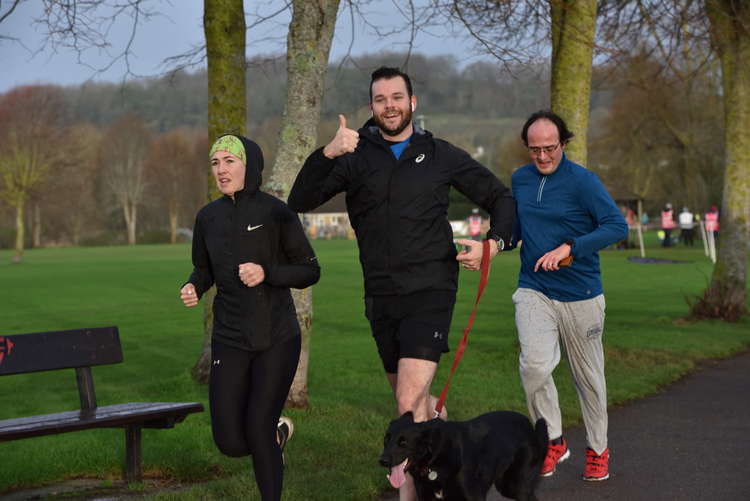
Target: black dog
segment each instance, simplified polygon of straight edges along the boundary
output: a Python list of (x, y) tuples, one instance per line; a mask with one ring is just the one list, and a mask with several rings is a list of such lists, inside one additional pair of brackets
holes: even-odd
[(526, 416), (512, 411), (497, 411), (484, 414), (471, 420), (460, 422), (445, 422), (439, 419), (415, 423), (411, 411), (391, 422), (385, 436), (383, 453), (380, 458), (381, 465), (390, 468), (389, 481), (397, 488), (404, 484), (406, 472), (412, 475), (419, 501), (445, 500), (450, 501), (484, 501), (493, 483), (502, 496), (518, 500), (537, 500), (534, 491), (539, 480), (540, 469), (547, 451), (548, 435), (545, 419), (539, 419), (534, 428)]

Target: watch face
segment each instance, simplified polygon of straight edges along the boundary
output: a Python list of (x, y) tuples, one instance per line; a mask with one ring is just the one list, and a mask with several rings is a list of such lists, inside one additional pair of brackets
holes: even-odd
[(498, 237), (493, 235), (489, 237), (489, 238), (496, 241), (497, 245), (498, 252), (502, 251), (504, 248), (504, 240), (500, 237)]

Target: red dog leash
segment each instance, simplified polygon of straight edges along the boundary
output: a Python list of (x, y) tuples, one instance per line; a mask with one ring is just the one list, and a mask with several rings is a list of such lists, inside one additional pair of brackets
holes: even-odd
[(439, 399), (435, 407), (435, 417), (439, 417), (446, 400), (450, 382), (459, 362), (463, 355), (468, 342), (468, 335), (472, 327), (474, 321), (477, 308), (488, 280), (490, 265), (490, 253), (489, 240), (483, 240), (483, 251), (480, 270), (481, 270), (481, 275), (476, 298), (467, 325), (463, 331), (463, 336), (457, 348), (452, 367)]

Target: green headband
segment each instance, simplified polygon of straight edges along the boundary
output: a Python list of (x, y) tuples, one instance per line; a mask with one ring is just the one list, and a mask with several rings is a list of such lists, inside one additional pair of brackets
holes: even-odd
[(217, 139), (212, 146), (209, 152), (209, 158), (213, 157), (214, 153), (217, 151), (226, 151), (236, 156), (246, 165), (247, 163), (245, 148), (241, 141), (238, 137), (231, 135), (224, 135)]

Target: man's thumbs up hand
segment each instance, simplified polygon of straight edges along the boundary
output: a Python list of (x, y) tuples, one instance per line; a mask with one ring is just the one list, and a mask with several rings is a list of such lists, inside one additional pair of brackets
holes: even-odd
[(354, 152), (359, 141), (359, 134), (354, 130), (347, 128), (346, 118), (343, 114), (339, 114), (339, 127), (334, 138), (323, 148), (323, 153), (327, 158), (332, 159), (347, 153)]

